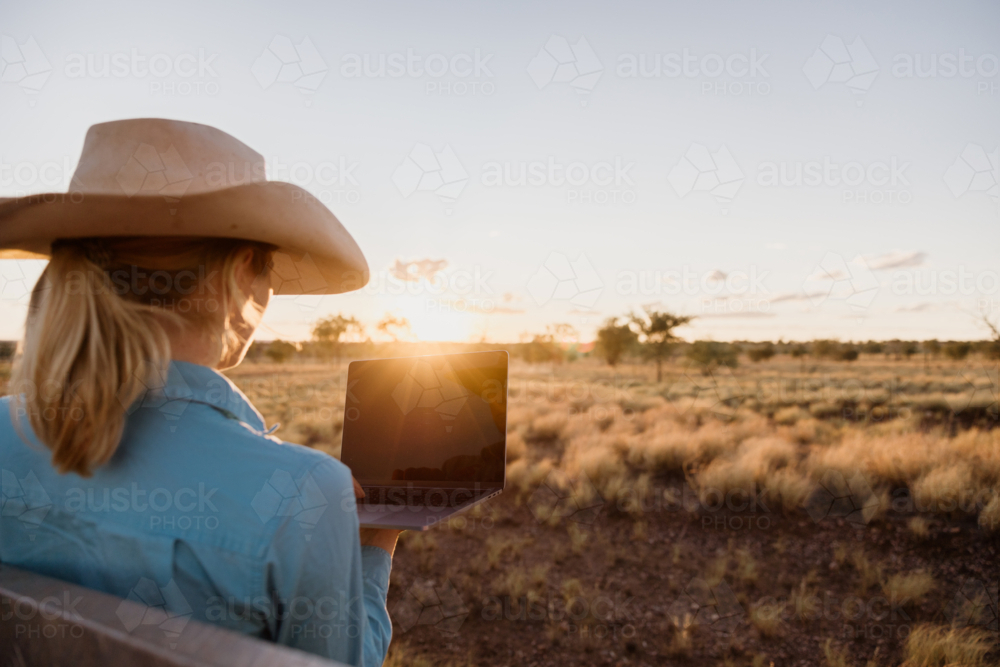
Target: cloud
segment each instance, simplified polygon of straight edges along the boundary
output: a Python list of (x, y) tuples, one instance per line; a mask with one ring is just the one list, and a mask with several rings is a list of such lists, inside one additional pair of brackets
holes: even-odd
[(707, 280), (712, 282), (719, 281), (723, 281), (727, 278), (727, 274), (721, 270), (715, 269), (707, 276)]
[(728, 319), (743, 318), (767, 318), (774, 317), (777, 315), (771, 312), (749, 311), (744, 312), (716, 313), (709, 313), (698, 315), (698, 319), (715, 319), (724, 318)]
[(811, 299), (817, 295), (813, 294), (808, 294), (804, 292), (788, 292), (777, 294), (767, 299), (771, 304), (783, 302), (805, 301)]
[(417, 282), (422, 278), (432, 282), (437, 274), (449, 265), (446, 259), (437, 260), (425, 259), (406, 262), (397, 259), (390, 269), (390, 273), (399, 280)]
[[(895, 250), (884, 254), (857, 259), (863, 263), (862, 269), (867, 270), (869, 282), (875, 278), (869, 274), (875, 271), (885, 271), (891, 269), (907, 268), (923, 266), (927, 254), (921, 251), (912, 250), (908, 251)], [(842, 266), (831, 265), (825, 268), (818, 265), (805, 281), (817, 284), (824, 281), (846, 281), (852, 278), (849, 272)], [(772, 304), (787, 302), (794, 302), (821, 299), (827, 295), (823, 292), (805, 290), (801, 292), (787, 292), (776, 294), (767, 300)]]
[(865, 258), (870, 269), (875, 270), (885, 270), (897, 268), (909, 268), (922, 266), (928, 254), (920, 251), (902, 251), (896, 250), (881, 255)]
[(901, 305), (894, 308), (892, 312), (905, 313), (910, 313), (921, 312), (935, 309), (939, 305), (931, 302), (930, 302), (922, 302), (914, 304)]

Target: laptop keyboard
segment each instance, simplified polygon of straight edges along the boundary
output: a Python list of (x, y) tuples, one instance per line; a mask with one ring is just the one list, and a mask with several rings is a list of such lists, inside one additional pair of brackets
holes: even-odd
[(440, 507), (452, 507), (459, 506), (489, 493), (485, 490), (400, 487), (375, 487), (363, 487), (366, 497), (358, 502), (365, 504), (405, 505)]

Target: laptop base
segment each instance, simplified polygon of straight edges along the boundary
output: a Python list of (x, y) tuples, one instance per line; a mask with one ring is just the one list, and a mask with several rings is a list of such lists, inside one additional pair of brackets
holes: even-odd
[(401, 505), (367, 504), (362, 500), (358, 502), (358, 514), (361, 528), (370, 528), (424, 531), (501, 493), (503, 488), (488, 492), (462, 505), (447, 507), (420, 505)]

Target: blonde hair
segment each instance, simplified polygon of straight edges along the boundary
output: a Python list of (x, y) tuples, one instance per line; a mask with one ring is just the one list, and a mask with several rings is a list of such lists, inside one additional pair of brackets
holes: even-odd
[(251, 248), (253, 275), (267, 277), (274, 246), (236, 239), (146, 237), (60, 240), (53, 243), (51, 258), (32, 293), (25, 335), (12, 376), (15, 422), (25, 415), (36, 437), (52, 451), (52, 463), (60, 473), (73, 472), (86, 477), (112, 457), (120, 442), (129, 408), (150, 388), (162, 387), (171, 356), (168, 329), (193, 327), (201, 334), (221, 338), (222, 359), (247, 341), (234, 327), (236, 316), (255, 327), (263, 308), (239, 288), (236, 271), (241, 251)]

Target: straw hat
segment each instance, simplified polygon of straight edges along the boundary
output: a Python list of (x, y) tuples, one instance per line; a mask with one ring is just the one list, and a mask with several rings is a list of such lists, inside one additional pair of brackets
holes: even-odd
[(369, 281), (366, 259), (350, 234), (324, 204), (297, 185), (266, 180), (263, 157), (227, 133), (202, 124), (163, 119), (129, 119), (92, 125), (87, 132), (82, 154), (67, 193), (40, 194), (11, 199), (0, 198), (0, 259), (47, 257), (53, 240), (61, 238), (128, 236), (192, 236), (238, 238), (277, 245), (272, 282), (276, 294), (333, 294), (358, 289)]

